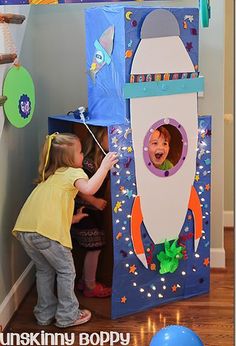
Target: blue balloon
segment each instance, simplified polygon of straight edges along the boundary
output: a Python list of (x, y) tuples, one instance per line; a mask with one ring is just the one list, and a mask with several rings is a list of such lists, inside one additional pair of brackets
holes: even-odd
[(151, 341), (150, 346), (204, 346), (204, 345), (198, 336), (190, 329), (183, 326), (176, 325), (172, 325), (161, 329), (160, 331), (155, 334)]

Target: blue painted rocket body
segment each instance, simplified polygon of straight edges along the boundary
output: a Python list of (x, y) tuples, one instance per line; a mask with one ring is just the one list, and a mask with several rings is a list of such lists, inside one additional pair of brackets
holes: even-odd
[[(137, 193), (140, 197), (141, 210), (144, 224), (151, 238), (155, 244), (163, 243), (166, 239), (170, 240), (177, 239), (181, 230), (186, 216), (196, 169), (196, 156), (198, 125), (197, 120), (197, 92), (162, 96), (131, 98), (130, 103), (130, 113), (134, 150)], [(179, 26), (177, 20), (168, 10), (155, 10), (145, 18), (141, 31), (141, 39), (133, 59), (131, 70), (131, 75), (176, 74), (191, 73), (195, 71), (192, 61), (179, 35)], [(159, 171), (158, 168), (149, 169), (149, 165), (153, 166), (151, 162), (144, 161), (144, 155), (148, 146), (144, 142), (145, 136), (149, 137), (158, 126), (170, 124), (178, 129), (182, 130), (183, 149), (179, 164), (179, 168), (175, 167), (164, 173)], [(141, 253), (137, 255), (146, 267), (145, 258)], [(163, 21), (166, 25), (163, 29)], [(175, 142), (169, 145), (175, 146)]]

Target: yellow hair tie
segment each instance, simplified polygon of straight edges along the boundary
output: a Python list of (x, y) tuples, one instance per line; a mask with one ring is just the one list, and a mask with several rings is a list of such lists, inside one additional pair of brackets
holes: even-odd
[(45, 170), (48, 163), (50, 151), (52, 142), (56, 137), (59, 133), (60, 132), (56, 132), (50, 135), (47, 135), (46, 138), (48, 141), (48, 146), (46, 155), (45, 162), (42, 174), (42, 178), (44, 182), (45, 178)]

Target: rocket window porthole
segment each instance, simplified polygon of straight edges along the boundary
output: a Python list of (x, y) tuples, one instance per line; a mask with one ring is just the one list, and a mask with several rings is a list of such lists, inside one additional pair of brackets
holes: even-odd
[(176, 173), (180, 168), (186, 159), (188, 146), (187, 134), (182, 125), (175, 120), (170, 118), (160, 120), (153, 124), (147, 133), (144, 139), (143, 152), (144, 160), (147, 167), (152, 173), (158, 176), (163, 177), (168, 177)]
[(98, 64), (99, 64), (103, 63), (104, 59), (103, 53), (101, 51), (97, 51), (95, 57)]

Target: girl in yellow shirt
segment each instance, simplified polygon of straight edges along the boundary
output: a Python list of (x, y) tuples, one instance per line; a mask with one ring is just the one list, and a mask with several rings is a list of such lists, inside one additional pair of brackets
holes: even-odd
[[(79, 138), (73, 134), (64, 134), (54, 133), (46, 138), (42, 151), (40, 160), (38, 185), (32, 192), (26, 201), (18, 217), (12, 233), (19, 239), (25, 250), (36, 266), (36, 280), (38, 300), (33, 312), (39, 325), (49, 325), (56, 319), (56, 326), (62, 328), (79, 325), (88, 321), (91, 317), (90, 310), (79, 310), (79, 303), (74, 293), (75, 270), (71, 250), (70, 226), (72, 222), (77, 222), (87, 215), (81, 212), (73, 217), (74, 203), (74, 198), (79, 191), (85, 194), (92, 195), (99, 189), (112, 166), (118, 161), (116, 153), (107, 153), (96, 173), (89, 180), (82, 168), (83, 155)], [(57, 280), (57, 298), (54, 293), (55, 276)]]

